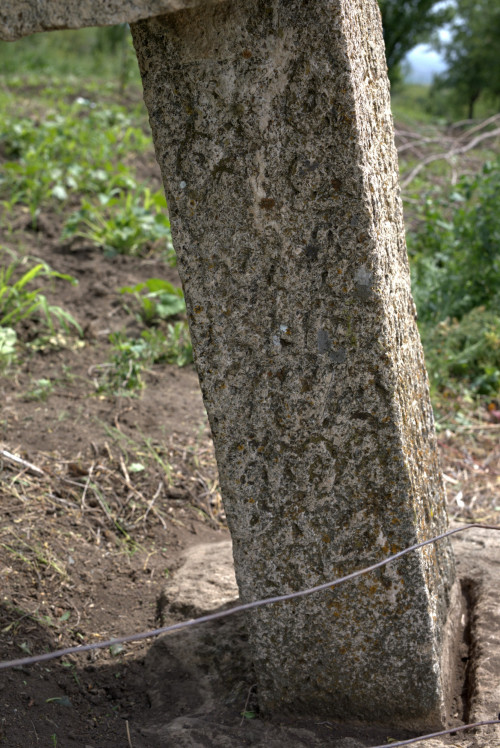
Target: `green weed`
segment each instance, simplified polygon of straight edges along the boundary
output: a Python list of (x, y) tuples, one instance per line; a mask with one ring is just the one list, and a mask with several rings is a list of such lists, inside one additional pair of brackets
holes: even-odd
[(22, 118), (17, 115), (0, 114), (0, 144), (7, 159), (2, 165), (0, 180), (0, 197), (8, 210), (18, 203), (27, 205), (34, 220), (40, 208), (48, 204), (62, 204), (73, 191), (84, 194), (105, 193), (118, 189), (134, 189), (135, 182), (128, 168), (120, 164), (130, 151), (142, 151), (150, 145), (150, 138), (134, 125), (130, 115), (121, 107), (114, 105), (100, 106), (82, 97), (77, 97), (72, 104), (58, 102), (57, 111), (48, 111), (41, 119), (34, 115)]
[(118, 253), (123, 254), (138, 255), (155, 243), (161, 242), (168, 256), (173, 254), (169, 220), (166, 214), (166, 200), (161, 192), (152, 193), (146, 188), (139, 189), (125, 193), (115, 189), (108, 193), (100, 195), (96, 204), (83, 199), (81, 209), (73, 214), (66, 220), (63, 237), (79, 236), (87, 239), (111, 255)]
[[(77, 281), (71, 276), (52, 270), (48, 264), (29, 257), (19, 258), (12, 251), (0, 247), (0, 258), (6, 258), (7, 263), (0, 267), (0, 360), (4, 365), (14, 359), (17, 336), (15, 326), (25, 319), (35, 319), (41, 323), (42, 330), (46, 330), (55, 337), (60, 328), (69, 333), (72, 328), (82, 335), (81, 327), (71, 314), (59, 306), (49, 304), (43, 292), (43, 281), (50, 281), (60, 279), (73, 283)], [(36, 262), (26, 269), (26, 265)]]
[(461, 321), (447, 319), (435, 325), (421, 325), (421, 334), (426, 353), (426, 360), (429, 371), (431, 386), (436, 393), (445, 392), (456, 395), (461, 394), (465, 386), (474, 394), (495, 396), (500, 390), (500, 315), (487, 310), (483, 307), (477, 307), (462, 317)]
[(167, 333), (165, 342), (163, 349), (164, 360), (169, 363), (182, 367), (193, 362), (193, 351), (188, 326), (185, 321), (180, 321), (167, 325)]
[(101, 367), (101, 374), (97, 390), (100, 393), (125, 394), (133, 394), (144, 386), (142, 374), (148, 360), (146, 353), (147, 347), (141, 339), (130, 339), (119, 333), (111, 333), (110, 342), (114, 350), (111, 362)]
[(0, 327), (0, 371), (10, 366), (16, 359), (16, 351), (17, 335), (14, 329), (7, 327)]
[(481, 173), (474, 178), (464, 177), (447, 197), (429, 197), (424, 202), (418, 230), (408, 236), (409, 251), (413, 259), (412, 270), (415, 283), (415, 295), (420, 318), (427, 321), (438, 321), (450, 316), (459, 318), (477, 306), (484, 306), (488, 309), (500, 310), (500, 214), (498, 207), (500, 200), (500, 159), (493, 163), (486, 163)]
[(30, 401), (45, 401), (53, 391), (54, 387), (53, 383), (50, 379), (42, 378), (37, 380), (34, 384), (24, 395), (24, 399)]
[(191, 363), (193, 359), (191, 342), (186, 321), (179, 321), (172, 324), (168, 324), (166, 333), (159, 329), (150, 329), (144, 330), (139, 338), (130, 338), (122, 333), (115, 333), (110, 335), (110, 341), (115, 352), (110, 363), (101, 367), (101, 376), (98, 385), (98, 392), (132, 395), (144, 387), (143, 373), (153, 365), (165, 363), (174, 364), (181, 367)]
[(164, 320), (169, 317), (184, 313), (186, 309), (183, 292), (181, 288), (175, 287), (170, 283), (162, 279), (152, 278), (133, 287), (124, 287), (120, 289), (120, 293), (133, 295), (137, 303), (140, 318), (145, 324), (150, 325), (159, 320)]

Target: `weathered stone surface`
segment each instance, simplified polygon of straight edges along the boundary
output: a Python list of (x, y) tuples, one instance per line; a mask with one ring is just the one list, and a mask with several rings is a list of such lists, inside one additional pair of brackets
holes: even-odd
[[(409, 285), (380, 21), (375, 0), (227, 0), (216, 5), (188, 0), (147, 0), (130, 4), (112, 0), (101, 3), (24, 2), (4, 4), (0, 16), (4, 39), (40, 30), (131, 21), (160, 12), (169, 14), (135, 24), (133, 29), (156, 146), (167, 191), (180, 270), (184, 282), (198, 371), (215, 441), (224, 498), (233, 540), (238, 583), (243, 601), (308, 587), (362, 566), (445, 528), (445, 511), (425, 373)], [(317, 596), (254, 612), (251, 633), (262, 709), (286, 708), (342, 718), (420, 727), (440, 726), (446, 711), (449, 651), (456, 625), (446, 621), (453, 606), (453, 562), (449, 544), (443, 543), (406, 558), (374, 576)]]
[[(468, 719), (473, 722), (492, 719), (498, 715), (500, 707), (500, 610), (499, 590), (500, 570), (500, 533), (479, 529), (472, 529), (454, 537), (453, 545), (456, 552), (457, 570), (469, 599), (471, 618), (470, 647), (471, 667), (469, 675), (469, 710)], [(484, 735), (497, 736), (490, 741), (492, 746), (500, 744), (500, 727), (494, 726), (482, 730)], [(486, 746), (491, 744), (484, 742), (478, 742), (478, 746)]]
[[(445, 529), (446, 519), (425, 370), (410, 290), (380, 18), (375, 0), (241, 0), (139, 22), (132, 26), (157, 153), (164, 178), (178, 260), (186, 296), (197, 367), (215, 441), (223, 495), (232, 536), (237, 579), (243, 601), (305, 588), (349, 572)], [(255, 611), (250, 633), (261, 705), (267, 711), (282, 708), (337, 717), (426, 728), (441, 726), (446, 708), (446, 664), (441, 660), (453, 579), (451, 546), (445, 542), (407, 557), (375, 575), (313, 597)]]
[[(386, 743), (388, 738), (405, 739), (407, 734), (388, 730), (378, 731), (369, 726), (356, 731), (357, 737), (348, 737), (349, 725), (312, 720), (308, 723), (295, 720), (283, 725), (279, 713), (272, 722), (260, 719), (241, 724), (234, 717), (244, 705), (249, 688), (254, 680), (245, 634), (246, 613), (165, 637), (154, 643), (148, 655), (148, 694), (158, 717), (143, 733), (150, 737), (161, 738), (166, 746), (174, 745), (189, 748), (218, 748), (243, 745), (265, 748), (290, 746), (345, 748), (361, 748)], [(467, 647), (455, 650), (455, 656), (467, 659), (465, 704), (455, 701), (460, 713), (450, 715), (456, 725), (463, 719), (476, 722), (495, 718), (500, 700), (500, 607), (498, 603), (498, 583), (500, 564), (500, 533), (476, 529), (452, 536), (452, 544), (457, 558), (457, 574), (467, 597), (464, 607)], [(219, 588), (219, 607), (227, 602), (227, 571), (229, 563), (230, 542), (195, 547), (188, 552), (185, 562), (168, 581), (165, 594), (170, 603), (170, 613), (175, 609), (175, 600), (190, 599), (190, 608), (198, 614), (215, 607)], [(431, 748), (445, 748), (452, 744), (460, 748), (497, 748), (499, 744), (500, 726), (486, 726), (477, 730), (458, 733), (453, 737), (432, 738), (421, 745)], [(189, 586), (193, 578), (191, 559), (205, 558), (205, 565), (196, 565), (200, 575), (194, 580), (197, 591), (195, 596), (190, 595)], [(189, 705), (179, 692), (179, 680), (194, 700)], [(172, 663), (178, 663), (177, 680), (172, 684)], [(462, 692), (463, 682), (456, 682), (456, 697)], [(234, 712), (221, 713), (225, 705)]]
[(238, 590), (234, 570), (231, 541), (223, 541), (219, 543), (201, 544), (190, 548), (185, 555), (182, 565), (169, 582), (165, 591), (164, 602), (170, 609), (180, 611), (187, 615), (198, 616), (215, 611), (225, 604), (238, 600)]
[(33, 33), (61, 29), (72, 29), (95, 26), (104, 26), (136, 21), (140, 19), (217, 2), (221, 0), (3, 0), (0, 9), (0, 39), (12, 41)]

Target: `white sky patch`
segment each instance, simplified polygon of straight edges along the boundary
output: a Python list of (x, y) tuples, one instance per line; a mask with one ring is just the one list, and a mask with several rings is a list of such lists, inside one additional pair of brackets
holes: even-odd
[[(405, 58), (404, 63), (409, 66), (409, 71), (405, 76), (407, 81), (413, 83), (431, 83), (434, 75), (444, 71), (446, 67), (443, 56), (428, 44), (420, 44), (408, 53)], [(444, 28), (439, 30), (439, 38), (445, 43), (449, 41), (451, 35), (448, 29)]]

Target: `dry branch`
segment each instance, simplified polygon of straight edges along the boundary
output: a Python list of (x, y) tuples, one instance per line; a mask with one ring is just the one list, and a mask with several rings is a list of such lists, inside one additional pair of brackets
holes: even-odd
[(0, 448), (0, 456), (6, 460), (31, 472), (40, 477), (46, 477), (46, 473), (41, 469), (29, 462), (23, 459), (18, 456), (13, 454), (6, 450)]
[(413, 180), (426, 166), (435, 161), (440, 160), (449, 160), (459, 155), (462, 155), (474, 148), (481, 142), (488, 139), (500, 136), (500, 127), (489, 132), (483, 133), (464, 145), (458, 148), (453, 148), (444, 153), (432, 154), (428, 156), (418, 163), (401, 181), (402, 189), (406, 188)]

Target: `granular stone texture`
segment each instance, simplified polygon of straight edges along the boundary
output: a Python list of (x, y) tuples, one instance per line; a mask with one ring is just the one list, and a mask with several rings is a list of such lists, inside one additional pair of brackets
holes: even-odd
[[(184, 286), (197, 369), (214, 438), (223, 496), (232, 538), (237, 581), (243, 601), (300, 590), (359, 568), (446, 529), (446, 516), (426, 374), (411, 295), (379, 11), (375, 0), (235, 0), (138, 22), (132, 26), (158, 158), (163, 173), (179, 267)], [(451, 603), (454, 573), (451, 545), (443, 541), (337, 589), (254, 611), (249, 628), (262, 711), (282, 710), (425, 729), (443, 725), (448, 689), (446, 623)]]
[(238, 590), (234, 570), (231, 541), (223, 541), (218, 543), (211, 543), (196, 545), (192, 547), (185, 553), (182, 566), (168, 582), (165, 592), (160, 601), (160, 607), (194, 617), (214, 612), (224, 605), (230, 603), (234, 603), (238, 597)]
[(220, 0), (75, 0), (2, 0), (0, 7), (0, 39), (12, 41), (33, 33), (61, 29), (74, 29), (95, 26), (102, 26), (126, 23), (153, 16), (177, 11), (181, 9), (191, 8), (201, 4), (206, 5)]
[[(298, 748), (363, 748), (416, 737), (405, 729), (348, 724), (327, 719), (294, 719), (278, 713), (270, 719), (258, 718), (242, 722), (235, 717), (254, 694), (255, 677), (246, 637), (247, 613), (193, 627), (176, 636), (168, 635), (154, 642), (147, 656), (146, 664), (148, 697), (152, 706), (152, 719), (142, 733), (150, 739), (159, 738), (166, 744), (189, 748), (217, 748), (248, 745), (254, 748), (281, 748), (288, 745)], [(463, 590), (460, 641), (455, 643), (455, 657), (465, 664), (456, 682), (450, 724), (455, 726), (495, 719), (500, 701), (500, 608), (498, 604), (498, 570), (500, 563), (500, 532), (482, 529), (469, 529), (452, 536), (451, 541), (456, 556), (457, 572)], [(237, 592), (231, 580), (231, 541), (194, 546), (186, 553), (183, 565), (168, 579), (163, 596), (168, 620), (177, 620), (185, 615), (199, 615), (227, 604), (229, 596), (234, 595), (232, 606), (237, 604)], [(500, 725), (487, 726), (426, 740), (421, 748), (497, 748), (500, 744)]]
[[(468, 692), (466, 718), (472, 722), (495, 719), (499, 713), (500, 703), (500, 613), (499, 590), (500, 568), (500, 532), (475, 528), (454, 536), (453, 545), (457, 560), (457, 570), (469, 603), (470, 629), (470, 640), (466, 678)], [(483, 728), (483, 740), (476, 741), (478, 748), (500, 745), (500, 725)], [(486, 742), (485, 734), (490, 735), (491, 742)]]

